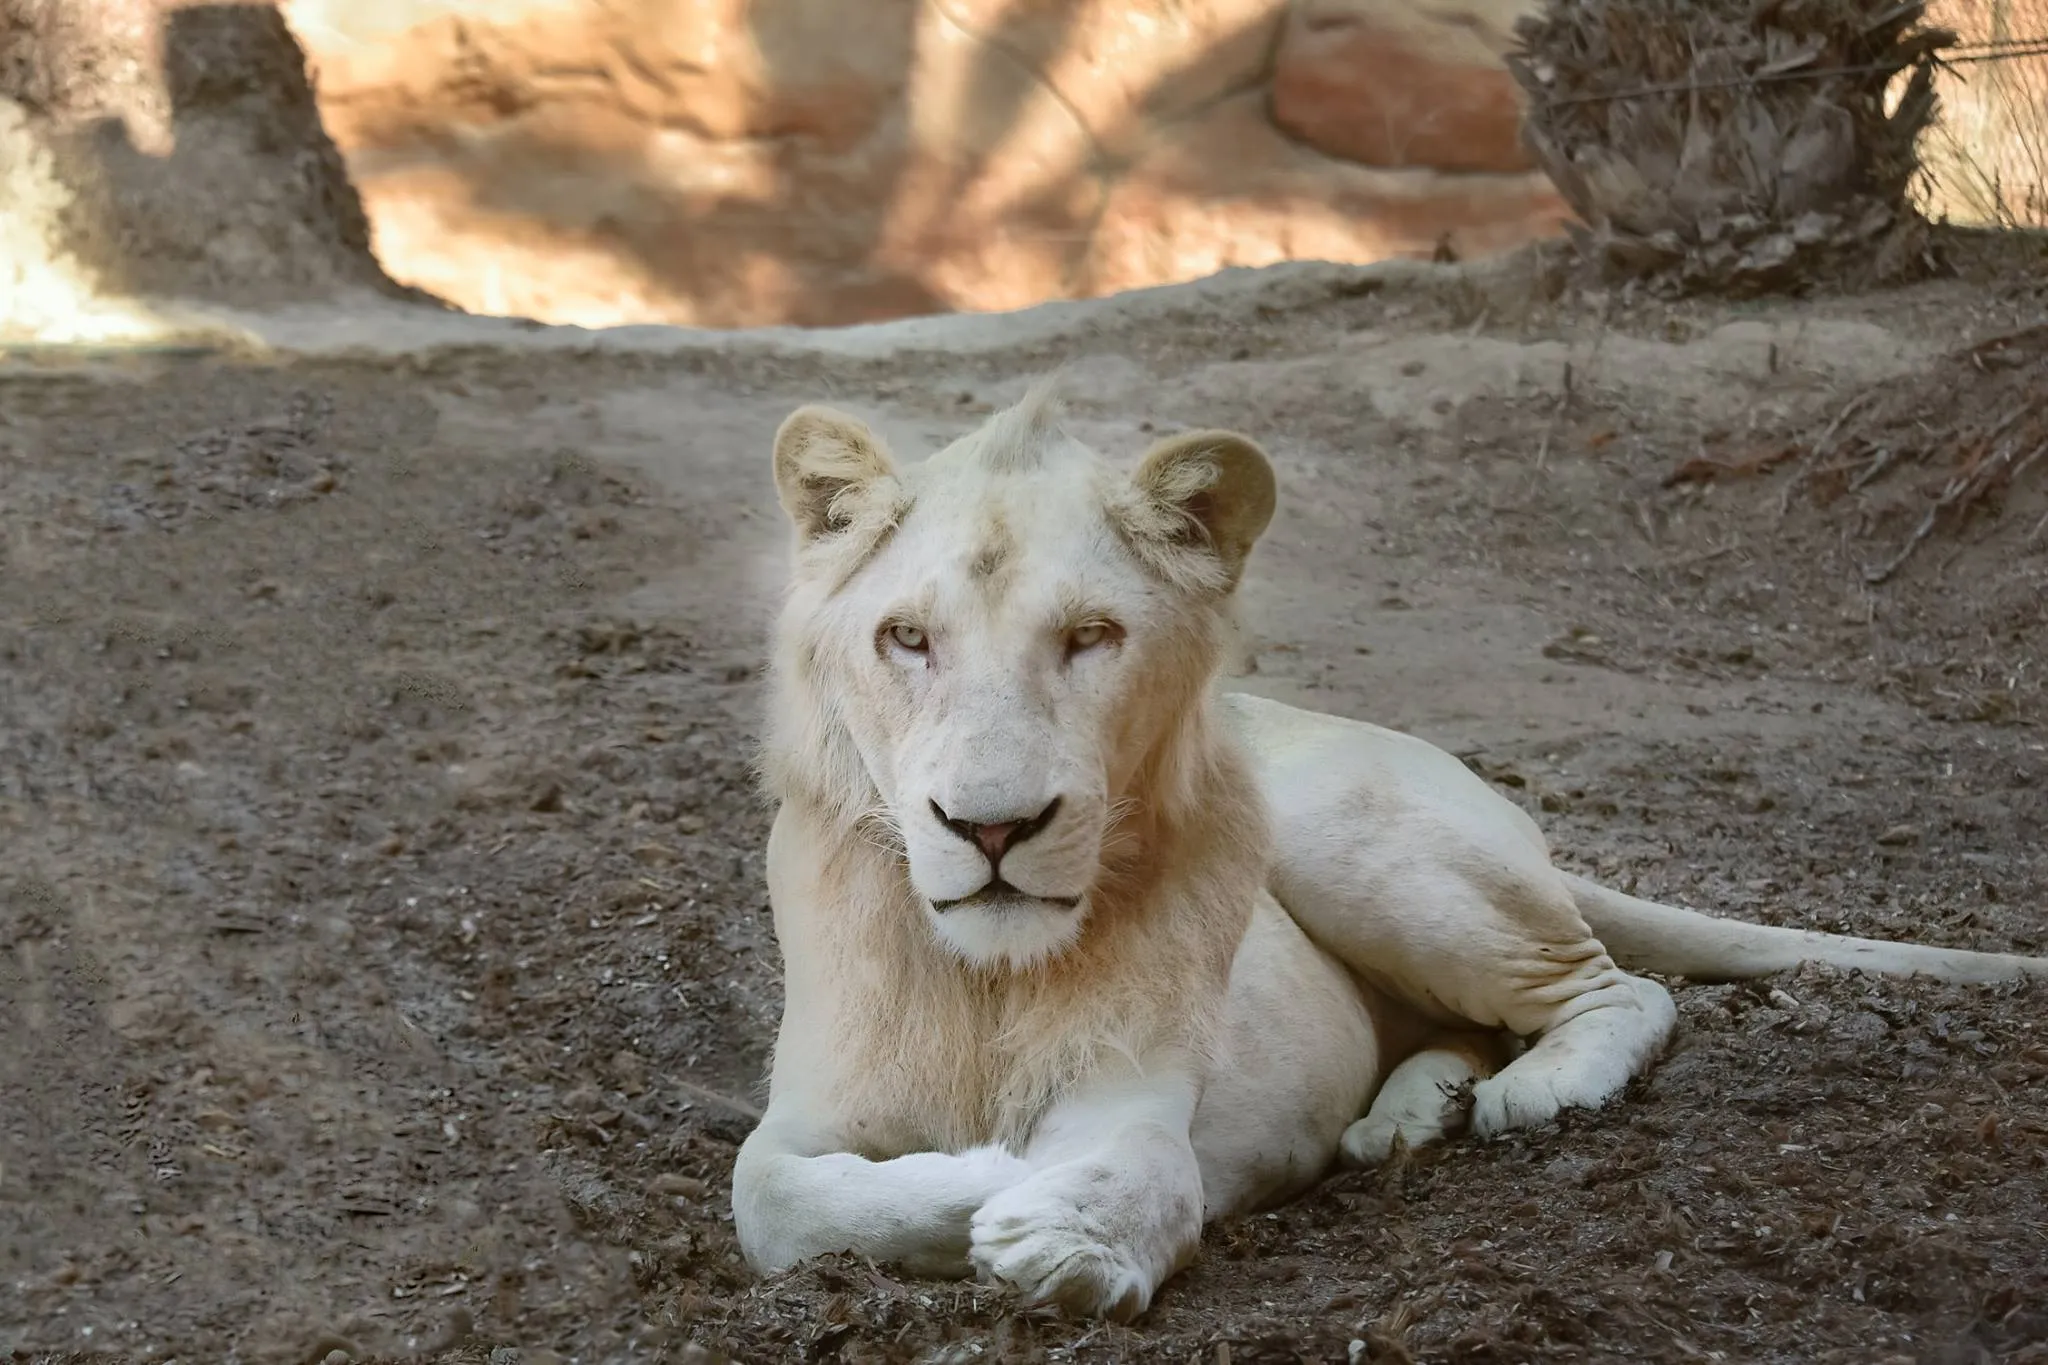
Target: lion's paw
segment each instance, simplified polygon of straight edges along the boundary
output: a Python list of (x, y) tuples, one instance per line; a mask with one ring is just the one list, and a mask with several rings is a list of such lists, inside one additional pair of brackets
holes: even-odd
[(969, 1223), (973, 1210), (1031, 1177), (1035, 1168), (1002, 1145), (989, 1144), (930, 1159), (948, 1163), (950, 1168), (939, 1173), (972, 1203), (953, 1230), (902, 1258), (901, 1266), (915, 1276), (945, 1279), (972, 1277), (976, 1270), (969, 1256)]
[(1439, 1142), (1449, 1135), (1450, 1129), (1445, 1123), (1424, 1118), (1368, 1115), (1349, 1126), (1342, 1136), (1340, 1145), (1343, 1158), (1348, 1164), (1363, 1169), (1374, 1168), (1384, 1163), (1392, 1153), (1397, 1140), (1412, 1149)]
[(1627, 1085), (1630, 1073), (1620, 1059), (1607, 1057), (1568, 1057), (1555, 1063), (1531, 1065), (1534, 1056), (1530, 1053), (1495, 1076), (1474, 1085), (1471, 1128), (1481, 1138), (1551, 1122), (1565, 1108), (1598, 1109)]
[(1588, 1011), (1566, 1021), (1494, 1076), (1474, 1085), (1471, 1128), (1482, 1137), (1550, 1122), (1563, 1108), (1597, 1109), (1621, 1093), (1665, 1046), (1676, 1023), (1675, 1009), (1667, 989), (1654, 981), (1630, 978), (1637, 1008), (1614, 1007)]
[(1079, 1209), (1043, 1190), (1018, 1186), (989, 1201), (972, 1219), (970, 1257), (981, 1278), (1002, 1281), (1019, 1289), (1028, 1303), (1052, 1303), (1071, 1313), (1129, 1321), (1148, 1307), (1154, 1286), (1135, 1256), (1105, 1243)]
[(981, 1183), (987, 1192), (984, 1198), (990, 1198), (1028, 1179), (1035, 1169), (1030, 1163), (1000, 1144), (988, 1144), (967, 1149), (958, 1153), (957, 1158), (968, 1170), (970, 1181)]

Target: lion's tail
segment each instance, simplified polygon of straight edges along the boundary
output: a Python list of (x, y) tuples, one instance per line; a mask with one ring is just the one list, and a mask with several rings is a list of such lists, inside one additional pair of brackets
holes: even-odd
[(1627, 895), (1575, 875), (1565, 874), (1567, 885), (1582, 916), (1620, 966), (1713, 983), (1749, 979), (1816, 962), (1892, 976), (1921, 975), (1957, 983), (1994, 983), (2030, 976), (2048, 977), (2048, 958), (1954, 949), (1784, 928), (1707, 915)]

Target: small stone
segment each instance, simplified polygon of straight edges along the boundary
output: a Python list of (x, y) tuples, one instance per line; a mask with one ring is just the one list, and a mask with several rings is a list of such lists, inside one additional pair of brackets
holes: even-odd
[(1883, 846), (1905, 846), (1919, 843), (1920, 833), (1914, 826), (1901, 824), (1888, 829), (1877, 837), (1876, 843)]
[(702, 1199), (707, 1194), (707, 1185), (701, 1180), (675, 1173), (663, 1173), (653, 1177), (648, 1186), (649, 1191), (657, 1196), (686, 1198), (694, 1201)]
[(630, 1097), (643, 1093), (647, 1087), (647, 1065), (644, 1059), (628, 1049), (621, 1049), (612, 1056), (610, 1064), (616, 1088)]

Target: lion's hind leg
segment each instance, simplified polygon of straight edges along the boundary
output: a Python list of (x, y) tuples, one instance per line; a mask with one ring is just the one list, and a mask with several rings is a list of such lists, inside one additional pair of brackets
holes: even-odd
[(1598, 1109), (1650, 1066), (1673, 1032), (1676, 1011), (1664, 987), (1621, 970), (1587, 926), (1559, 876), (1537, 849), (1508, 841), (1476, 842), (1453, 824), (1420, 820), (1370, 837), (1282, 840), (1275, 878), (1279, 899), (1308, 935), (1364, 979), (1442, 1026), (1468, 1031), (1497, 1031), (1536, 1042), (1510, 1061), (1473, 1079), (1470, 1127), (1481, 1138), (1550, 1121), (1563, 1108)]
[(1271, 884), (1274, 896), (1310, 939), (1380, 991), (1443, 1027), (1505, 1032), (1537, 1043), (1473, 1086), (1472, 1129), (1481, 1137), (1547, 1122), (1563, 1108), (1598, 1108), (1649, 1068), (1673, 1032), (1676, 1011), (1663, 987), (1622, 970), (1588, 924), (1535, 823), (1452, 755), (1413, 737), (1235, 695), (1226, 713), (1257, 759), (1275, 840)]
[(1397, 1139), (1411, 1149), (1453, 1137), (1464, 1129), (1471, 1114), (1473, 1089), (1507, 1063), (1511, 1048), (1510, 1038), (1502, 1033), (1461, 1030), (1437, 1034), (1390, 1072), (1366, 1113), (1343, 1132), (1341, 1153), (1346, 1165), (1365, 1168), (1378, 1166), (1390, 1156)]

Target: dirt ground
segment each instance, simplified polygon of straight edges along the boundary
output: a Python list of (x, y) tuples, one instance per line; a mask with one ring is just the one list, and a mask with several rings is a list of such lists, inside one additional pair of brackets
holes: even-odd
[(827, 398), (870, 415), (912, 452), (967, 428), (1054, 360), (1077, 358), (1074, 430), (1123, 456), (1178, 425), (1231, 423), (1266, 441), (1282, 471), (1283, 507), (1246, 590), (1255, 650), (1240, 685), (1415, 731), (1451, 748), (1540, 816), (1567, 864), (1650, 894), (1772, 922), (2048, 953), (2048, 477), (2019, 482), (1871, 586), (1947, 473), (1909, 459), (1830, 472), (1835, 452), (1884, 446), (1846, 405), (1862, 394), (1903, 434), (1978, 401), (1944, 351), (2048, 316), (2039, 261), (1879, 297), (1728, 307), (1569, 307), (1450, 271), (1441, 285), (1349, 285), (1292, 305), (1203, 303), (1005, 350), (830, 359), (759, 346), (684, 356), (475, 348), (407, 359), (240, 362), (205, 356), (0, 361), (0, 1263), (0, 1345), (30, 1359), (215, 1362), (780, 1360), (2048, 1362), (2048, 989), (1958, 989), (1818, 972), (1742, 987), (1682, 987), (1680, 1041), (1621, 1104), (1494, 1142), (1461, 1141), (1225, 1227), (1136, 1327), (1071, 1325), (974, 1286), (917, 1282), (843, 1258), (759, 1283), (739, 1263), (727, 1210), (729, 1165), (756, 1103), (780, 989), (760, 865), (768, 818), (748, 773), (763, 644), (785, 545), (766, 470), (773, 425), (796, 403)]

